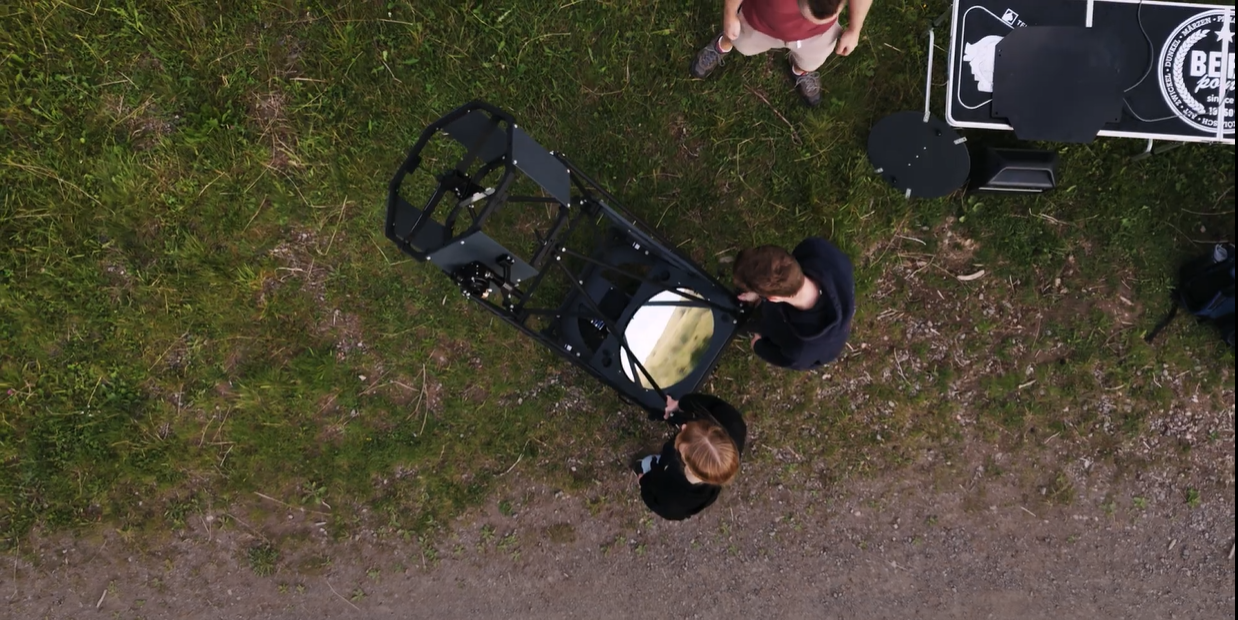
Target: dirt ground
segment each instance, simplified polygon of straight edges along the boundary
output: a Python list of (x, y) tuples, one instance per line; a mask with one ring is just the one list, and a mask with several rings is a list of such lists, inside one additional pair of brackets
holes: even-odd
[[(436, 544), (424, 546), (363, 528), (350, 540), (332, 541), (310, 512), (278, 506), (260, 524), (223, 510), (205, 513), (165, 541), (138, 541), (109, 530), (92, 536), (35, 538), (32, 550), (7, 557), (0, 583), (4, 618), (169, 618), (192, 619), (395, 618), (542, 619), (565, 618), (698, 618), (1217, 619), (1235, 617), (1233, 482), (1192, 480), (1191, 467), (1164, 478), (1155, 467), (1131, 479), (1095, 464), (1074, 483), (1072, 503), (1054, 506), (1029, 496), (1024, 484), (986, 475), (980, 463), (1002, 461), (1003, 455), (974, 454), (964, 463), (934, 463), (931, 457), (896, 474), (831, 486), (784, 478), (780, 469), (750, 471), (710, 509), (683, 524), (653, 520), (641, 507), (630, 476), (615, 466), (587, 491), (571, 494), (526, 481), (517, 468), (493, 503), (462, 518)], [(272, 576), (256, 576), (246, 552), (265, 537), (284, 540)], [(1233, 463), (1233, 442), (1224, 442), (1212, 454), (1196, 450), (1191, 460)], [(1205, 484), (1199, 503), (1191, 507), (1179, 495), (1184, 484)]]
[[(339, 514), (358, 514), (345, 528), (351, 538), (333, 538), (326, 515), (256, 494), (185, 517), (186, 528), (154, 538), (111, 529), (50, 535), (35, 532), (21, 549), (0, 557), (0, 618), (232, 619), (377, 618), (408, 619), (819, 619), (1100, 620), (1226, 619), (1235, 617), (1235, 510), (1234, 389), (1228, 386), (1205, 394), (1189, 371), (1162, 378), (1175, 395), (1169, 406), (1148, 413), (1145, 431), (1101, 457), (1087, 432), (1028, 441), (1034, 445), (1005, 454), (976, 424), (977, 376), (996, 372), (991, 351), (958, 352), (967, 326), (904, 321), (887, 310), (853, 339), (856, 354), (819, 374), (818, 402), (851, 403), (864, 426), (887, 432), (879, 404), (864, 404), (864, 385), (893, 378), (929, 385), (931, 369), (898, 352), (912, 345), (881, 334), (912, 334), (923, 340), (929, 361), (953, 359), (962, 370), (950, 399), (962, 408), (948, 449), (925, 448), (900, 465), (862, 474), (841, 472), (796, 441), (775, 411), (750, 426), (749, 453), (758, 452), (714, 506), (682, 524), (657, 520), (641, 504), (633, 476), (616, 455), (566, 457), (586, 475), (569, 490), (549, 486), (538, 470), (560, 454), (519, 461), (502, 477), (489, 503), (462, 516), (428, 541), (401, 535), (359, 506), (335, 506)], [(1018, 355), (1046, 360), (1058, 345), (1040, 341), (1037, 314), (1006, 320), (1032, 348)], [(1011, 292), (997, 279), (936, 312), (965, 318), (964, 303), (1000, 304)], [(926, 267), (910, 261), (878, 286), (877, 298), (897, 286), (913, 286)], [(1144, 404), (1119, 401), (1114, 390), (1103, 390), (1094, 405), (1103, 414)], [(557, 409), (555, 415), (597, 415), (581, 400)], [(954, 266), (945, 256), (947, 268), (972, 269), (965, 256)], [(767, 403), (775, 409), (788, 395), (770, 394)], [(278, 555), (253, 554), (267, 543)]]

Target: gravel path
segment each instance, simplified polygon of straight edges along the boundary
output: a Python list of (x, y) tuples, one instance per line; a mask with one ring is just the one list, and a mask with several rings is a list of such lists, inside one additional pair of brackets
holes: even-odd
[[(649, 519), (621, 472), (576, 495), (513, 478), (497, 497), (521, 497), (500, 509), (498, 501), (465, 517), (431, 547), (365, 529), (350, 540), (330, 541), (307, 513), (281, 510), (262, 522), (208, 528), (206, 519), (166, 540), (130, 541), (113, 532), (91, 537), (35, 540), (35, 550), (13, 557), (0, 582), (4, 618), (165, 618), (202, 619), (386, 618), (542, 620), (578, 618), (1047, 619), (1218, 619), (1235, 617), (1233, 481), (1206, 492), (1194, 508), (1176, 497), (1177, 479), (1147, 475), (1114, 484), (1115, 475), (1095, 468), (1069, 505), (1048, 505), (1015, 481), (980, 477), (952, 484), (913, 469), (848, 485), (846, 493), (778, 486), (778, 471), (752, 471), (708, 511), (685, 523)], [(245, 557), (258, 529), (280, 542), (281, 556), (273, 576), (256, 577)]]

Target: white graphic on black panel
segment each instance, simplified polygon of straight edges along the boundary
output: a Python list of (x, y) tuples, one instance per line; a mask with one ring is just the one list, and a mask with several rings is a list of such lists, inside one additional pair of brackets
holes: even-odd
[(987, 93), (993, 93), (993, 79), (996, 51), (996, 47), (1003, 37), (990, 35), (983, 38), (976, 43), (965, 43), (963, 60), (969, 64), (970, 71), (976, 82), (977, 90)]
[(1170, 109), (1184, 122), (1198, 130), (1210, 133), (1234, 134), (1235, 127), (1234, 108), (1234, 60), (1232, 19), (1226, 10), (1210, 10), (1199, 13), (1182, 23), (1172, 31), (1162, 49), (1159, 61), (1161, 92)]
[[(961, 19), (962, 24), (959, 36), (963, 43), (959, 60), (960, 67), (954, 93), (957, 104), (965, 109), (974, 110), (991, 103), (995, 53), (997, 43), (1016, 26), (1024, 24), (1014, 11), (1008, 10), (1001, 17), (983, 6), (973, 6), (965, 11)], [(966, 63), (966, 69), (961, 67)]]

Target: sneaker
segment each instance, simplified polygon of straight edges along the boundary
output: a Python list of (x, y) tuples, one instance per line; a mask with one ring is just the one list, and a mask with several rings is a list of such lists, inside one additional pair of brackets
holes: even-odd
[(658, 455), (649, 455), (639, 458), (634, 457), (629, 466), (632, 471), (638, 475), (641, 475), (650, 471), (654, 463), (656, 463), (658, 459)]
[(690, 66), (690, 75), (695, 78), (702, 79), (706, 77), (717, 67), (722, 64), (725, 55), (730, 53), (721, 51), (717, 46), (722, 35), (719, 35), (700, 51)]
[(819, 74), (815, 71), (797, 74), (792, 69), (791, 76), (795, 83), (795, 86), (805, 104), (812, 107), (818, 106), (821, 102), (822, 98)]

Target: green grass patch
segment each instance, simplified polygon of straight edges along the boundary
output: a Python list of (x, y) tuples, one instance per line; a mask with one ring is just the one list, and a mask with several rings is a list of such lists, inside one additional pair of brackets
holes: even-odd
[(269, 543), (262, 543), (249, 548), (246, 555), (249, 566), (256, 576), (265, 577), (270, 576), (274, 574), (279, 557), (278, 551), (274, 546)]
[[(386, 180), (427, 122), (474, 97), (508, 108), (543, 145), (565, 153), (712, 272), (727, 253), (757, 243), (793, 244), (809, 233), (826, 235), (855, 257), (860, 305), (854, 333), (867, 352), (821, 376), (776, 372), (731, 348), (710, 388), (741, 403), (768, 442), (824, 463), (823, 477), (902, 466), (924, 449), (963, 438), (955, 417), (974, 411), (1010, 434), (1034, 427), (1062, 432), (1100, 419), (1079, 404), (1113, 387), (1145, 405), (1117, 420), (1120, 438), (1142, 433), (1145, 413), (1174, 397), (1157, 373), (1198, 368), (1204, 382), (1232, 378), (1233, 358), (1208, 334), (1181, 320), (1150, 349), (1138, 337), (1164, 307), (1176, 263), (1233, 230), (1234, 148), (1192, 144), (1142, 163), (1127, 161), (1142, 145), (1118, 139), (1062, 148), (1062, 190), (1040, 197), (984, 197), (908, 202), (872, 174), (863, 150), (869, 126), (888, 113), (921, 107), (925, 29), (946, 5), (877, 2), (856, 53), (823, 68), (827, 96), (820, 110), (800, 108), (776, 57), (735, 58), (710, 81), (688, 80), (687, 61), (717, 28), (715, 8), (643, 0), (621, 3), (446, 2), (352, 3), (135, 2), (92, 9), (50, 0), (30, 0), (0, 15), (0, 386), (0, 538), (13, 545), (35, 526), (74, 528), (109, 522), (129, 532), (182, 527), (201, 511), (263, 495), (331, 515), (329, 530), (343, 536), (356, 521), (352, 506), (366, 505), (394, 530), (421, 537), (488, 497), (499, 475), (519, 461), (556, 485), (584, 490), (600, 475), (595, 465), (565, 466), (614, 454), (617, 466), (651, 437), (639, 413), (468, 304), (439, 272), (404, 259), (380, 232)], [(973, 287), (951, 277), (983, 266), (1022, 315), (1042, 314), (1039, 331), (1012, 332), (1010, 314), (983, 314)], [(947, 227), (976, 245), (954, 263), (929, 262), (927, 257), (959, 251), (940, 234)], [(1131, 325), (1096, 307), (1120, 289), (1135, 309)], [(912, 249), (927, 263), (913, 281), (896, 274)], [(912, 320), (930, 320), (952, 349), (943, 352)], [(878, 317), (888, 307), (903, 310), (901, 323)], [(980, 399), (964, 407), (954, 398), (961, 390)]]

